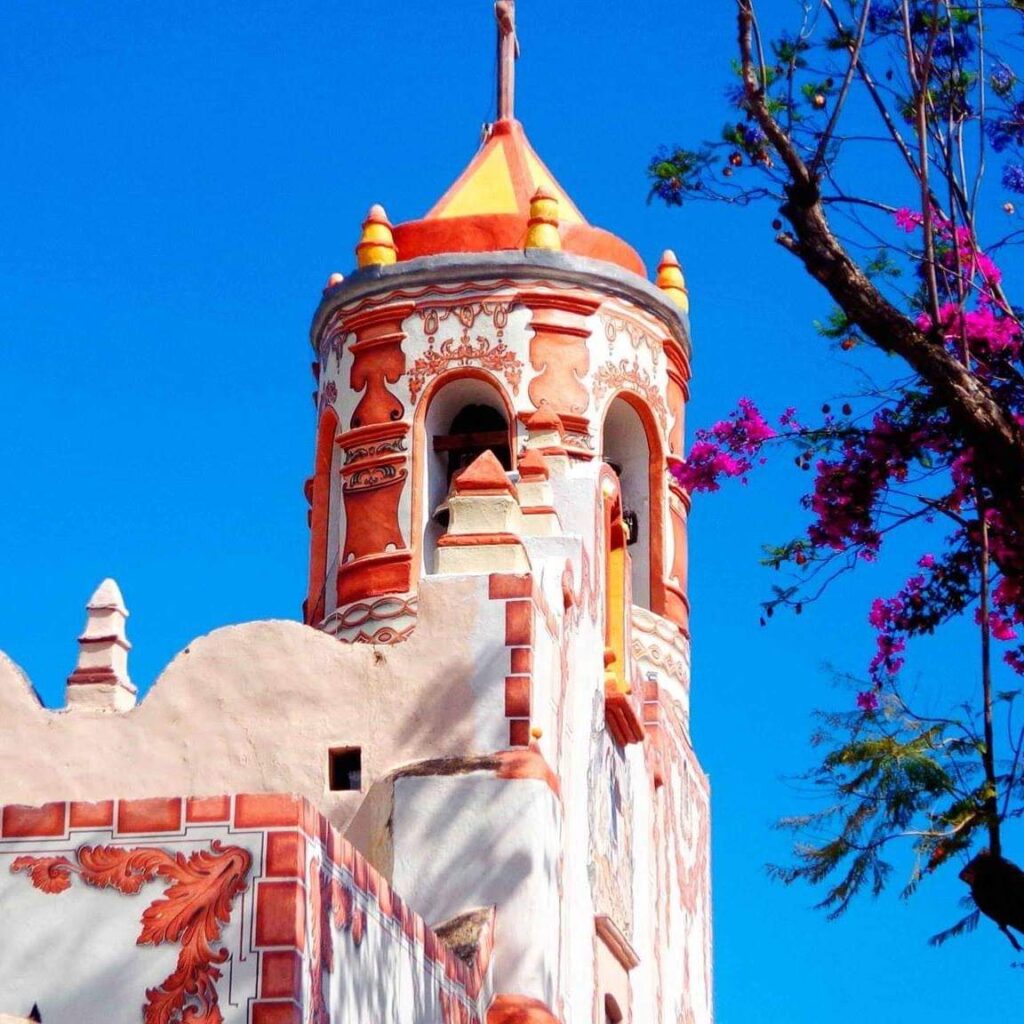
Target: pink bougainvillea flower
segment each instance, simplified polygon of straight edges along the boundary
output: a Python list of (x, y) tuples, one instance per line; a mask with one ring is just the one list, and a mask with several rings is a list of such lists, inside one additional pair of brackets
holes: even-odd
[(923, 224), (923, 215), (908, 208), (901, 208), (895, 212), (895, 219), (897, 226), (907, 233), (913, 233), (917, 228)]
[(879, 706), (879, 698), (874, 690), (858, 692), (857, 697), (857, 705), (859, 709), (865, 712), (873, 712), (877, 710)]
[(1013, 626), (1012, 622), (996, 613), (991, 613), (989, 617), (990, 629), (993, 637), (998, 640), (1006, 642), (1017, 639), (1018, 635)]

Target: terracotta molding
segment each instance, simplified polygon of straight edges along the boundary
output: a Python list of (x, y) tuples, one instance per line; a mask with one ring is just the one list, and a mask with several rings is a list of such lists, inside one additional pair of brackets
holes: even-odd
[(500, 574), (496, 573), (490, 575), (488, 579), (488, 598), (493, 599), (505, 599), (517, 597), (530, 597), (533, 591), (533, 578), (531, 574)]
[(393, 266), (367, 268), (356, 271), (322, 300), (311, 325), (311, 342), (316, 349), (339, 310), (347, 317), (356, 314), (384, 293), (393, 299), (451, 290), (465, 292), (501, 288), (543, 287), (575, 292), (582, 286), (607, 298), (613, 296), (635, 304), (661, 321), (687, 354), (690, 349), (688, 318), (664, 293), (644, 277), (621, 269), (607, 262), (566, 252), (531, 250), (528, 254), (514, 248), (509, 251), (466, 254), (458, 252), (403, 261)]
[(546, 480), (550, 478), (550, 471), (541, 453), (534, 449), (529, 449), (520, 457), (518, 466), (521, 480), (525, 482), (540, 480)]
[(387, 302), (381, 305), (373, 304), (358, 312), (341, 311), (337, 321), (337, 326), (344, 334), (357, 333), (362, 330), (402, 321), (413, 312), (415, 307), (413, 302), (403, 302), (395, 303)]
[[(346, 482), (352, 476), (369, 468), (377, 466), (389, 466), (404, 467), (407, 461), (407, 456), (402, 453), (386, 453), (378, 455), (366, 456), (347, 464), (339, 469), (339, 473)], [(406, 479), (406, 474), (398, 475), (392, 478), (381, 482), (376, 486), (389, 486)]]
[(354, 356), (358, 356), (371, 349), (383, 347), (393, 347), (405, 340), (405, 333), (401, 330), (396, 330), (352, 343), (350, 349)]
[(391, 421), (387, 423), (379, 423), (353, 429), (339, 433), (335, 439), (335, 444), (344, 448), (350, 448), (357, 444), (403, 437), (410, 433), (411, 425), (406, 421)]
[(505, 714), (507, 718), (523, 718), (529, 721), (531, 714), (531, 679), (529, 675), (510, 675), (505, 677)]
[(172, 798), (152, 798), (119, 800), (116, 809), (116, 835), (157, 832), (172, 832), (177, 833), (183, 831), (183, 800), (177, 796)]
[(379, 597), (390, 594), (403, 594), (409, 592), (411, 585), (411, 552), (407, 550), (366, 555), (345, 563), (339, 567), (337, 575), (337, 601), (339, 606), (347, 605), (364, 599)]
[(564, 324), (545, 320), (542, 325), (545, 333), (556, 335), (561, 335), (570, 338), (589, 340), (592, 333), (588, 327), (568, 324)]
[(211, 823), (228, 822), (231, 818), (231, 798), (225, 795), (220, 796), (198, 797), (189, 797), (186, 802), (186, 823)]
[(69, 828), (99, 828), (112, 829), (114, 818), (114, 800), (93, 802), (85, 801), (72, 801), (69, 808)]
[(253, 1001), (251, 1011), (251, 1024), (303, 1024), (303, 1013), (301, 1007), (292, 1000), (261, 1000)]
[(517, 488), (508, 478), (502, 466), (492, 451), (486, 450), (468, 466), (455, 475), (452, 481), (456, 495), (471, 494), (494, 495), (506, 494), (518, 497)]
[(614, 740), (621, 746), (641, 742), (645, 737), (644, 729), (630, 696), (621, 690), (611, 682), (605, 682), (605, 714), (607, 727)]
[(688, 513), (691, 507), (692, 501), (688, 492), (680, 485), (671, 471), (674, 466), (681, 466), (684, 460), (681, 456), (677, 456), (673, 454), (666, 455), (666, 464), (669, 468), (670, 472), (669, 481), (669, 493), (683, 503)]
[(557, 775), (537, 748), (532, 748), (502, 751), (495, 755), (497, 762), (497, 777), (504, 780), (537, 780), (544, 781), (555, 795), (560, 797), (560, 782)]
[[(399, 518), (402, 497), (408, 478), (408, 455), (402, 452), (376, 452), (352, 461), (343, 468), (342, 498), (345, 508), (345, 536), (340, 539), (341, 563), (335, 576), (336, 600), (338, 607), (362, 599), (409, 591), (412, 559)], [(345, 442), (402, 436), (409, 428), (403, 424), (405, 408), (389, 387), (399, 381), (406, 368), (403, 322), (415, 308), (413, 302), (383, 302), (355, 312), (341, 311), (327, 323), (327, 332), (344, 338), (353, 333), (356, 339), (349, 345), (354, 356), (347, 384), (353, 394), (361, 394), (341, 439)]]
[(105, 643), (113, 643), (121, 647), (126, 650), (131, 650), (131, 645), (126, 638), (112, 634), (103, 636), (88, 636), (82, 635), (77, 638), (77, 642), (82, 645)]
[(114, 670), (108, 668), (76, 669), (67, 678), (66, 682), (68, 686), (83, 685), (114, 684), (123, 686), (131, 692), (136, 692), (135, 686), (127, 684)]
[(4, 839), (15, 838), (57, 838), (66, 836), (67, 805), (62, 802), (45, 804), (37, 807), (21, 805), (5, 805), (0, 814), (0, 833)]
[(604, 915), (596, 915), (595, 920), (595, 926), (597, 934), (627, 972), (638, 966), (640, 960), (635, 951), (620, 930), (610, 918)]
[(506, 533), (495, 533), (493, 534), (467, 534), (459, 535), (445, 534), (437, 540), (437, 547), (470, 547), (500, 545), (522, 545), (522, 539), (517, 535)]
[[(605, 297), (592, 291), (576, 291), (556, 292), (523, 290), (519, 295), (520, 300), (532, 309), (556, 310), (588, 317), (597, 311), (605, 301)], [(584, 336), (589, 337), (589, 331)]]
[(494, 998), (487, 1012), (486, 1024), (560, 1024), (547, 1005), (539, 1000), (529, 997), (520, 995), (500, 994)]

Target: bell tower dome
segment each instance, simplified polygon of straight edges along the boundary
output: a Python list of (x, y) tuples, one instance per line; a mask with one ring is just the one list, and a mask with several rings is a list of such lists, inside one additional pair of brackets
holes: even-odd
[[(407, 638), (415, 627), (421, 580), (440, 575), (438, 549), (452, 545), (450, 499), (459, 473), (483, 451), (492, 452), (512, 485), (531, 491), (519, 461), (531, 450), (564, 460), (566, 480), (589, 476), (593, 491), (613, 489), (625, 532), (631, 599), (686, 631), (686, 498), (667, 473), (670, 461), (681, 457), (690, 350), (687, 294), (677, 259), (666, 251), (652, 284), (636, 251), (618, 236), (590, 224), (535, 151), (514, 114), (514, 67), (518, 52), (513, 3), (496, 4), (498, 28), (498, 119), (486, 128), (482, 145), (465, 169), (424, 218), (393, 225), (381, 205), (370, 208), (355, 250), (357, 268), (347, 279), (333, 274), (312, 323), (318, 417), (314, 474), (307, 484), (311, 531), (310, 573), (304, 620), (348, 642), (392, 643)], [(473, 542), (485, 570), (484, 549), (520, 541), (537, 530), (582, 533), (570, 487), (555, 485), (548, 511), (524, 506), (520, 534), (483, 530)]]

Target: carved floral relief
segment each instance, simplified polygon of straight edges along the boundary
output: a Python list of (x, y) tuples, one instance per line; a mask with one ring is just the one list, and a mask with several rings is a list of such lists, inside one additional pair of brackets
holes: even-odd
[(661, 390), (649, 371), (640, 365), (638, 357), (634, 357), (631, 363), (628, 359), (605, 363), (596, 370), (593, 380), (593, 390), (595, 397), (599, 399), (610, 392), (622, 389), (629, 390), (639, 394), (656, 414), (663, 429), (667, 429), (668, 412), (664, 397)]
[[(477, 301), (450, 307), (430, 307), (417, 310), (427, 339), (427, 350), (413, 362), (408, 371), (408, 382), (411, 399), (414, 403), (427, 383), (439, 374), (456, 367), (475, 366), (504, 377), (513, 395), (517, 395), (522, 377), (523, 363), (504, 341), (504, 334), (512, 304), (508, 302)], [(472, 331), (481, 317), (490, 321), (494, 328), (495, 340), (483, 335), (472, 336)], [(438, 336), (444, 325), (448, 324), (458, 332), (438, 342)]]
[(11, 863), (11, 872), (26, 874), (32, 885), (42, 892), (56, 896), (70, 889), (76, 877), (90, 887), (115, 890), (130, 897), (138, 894), (144, 886), (159, 879), (167, 883), (163, 897), (150, 904), (141, 914), (142, 928), (136, 943), (140, 945), (180, 944), (176, 969), (158, 985), (147, 990), (143, 1012), (145, 1024), (223, 1024), (216, 984), (222, 973), (220, 967), (230, 956), (220, 940), (231, 915), (235, 898), (246, 889), (253, 858), (244, 847), (224, 846), (215, 839), (207, 850), (198, 850), (188, 855), (151, 847), (128, 849), (112, 846), (80, 846), (72, 856), (19, 856)]

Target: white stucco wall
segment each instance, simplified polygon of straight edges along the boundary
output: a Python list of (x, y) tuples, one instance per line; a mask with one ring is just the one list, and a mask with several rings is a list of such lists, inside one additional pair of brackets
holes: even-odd
[(90, 800), (217, 792), (290, 791), (307, 797), (323, 808), (334, 824), (344, 828), (360, 803), (361, 793), (330, 793), (326, 774), (330, 747), (362, 747), (364, 790), (393, 767), (424, 758), (490, 752), (508, 745), (503, 705), (505, 668), (495, 668), (497, 658), (505, 659), (503, 606), (486, 600), (487, 576), (423, 584), (419, 628), (408, 642), (388, 647), (348, 645), (293, 621), (265, 621), (226, 627), (194, 641), (171, 662), (138, 706), (125, 714), (42, 708), (20, 669), (0, 653), (0, 716), (5, 734), (18, 741), (0, 743), (0, 803), (40, 804), (54, 799)]

